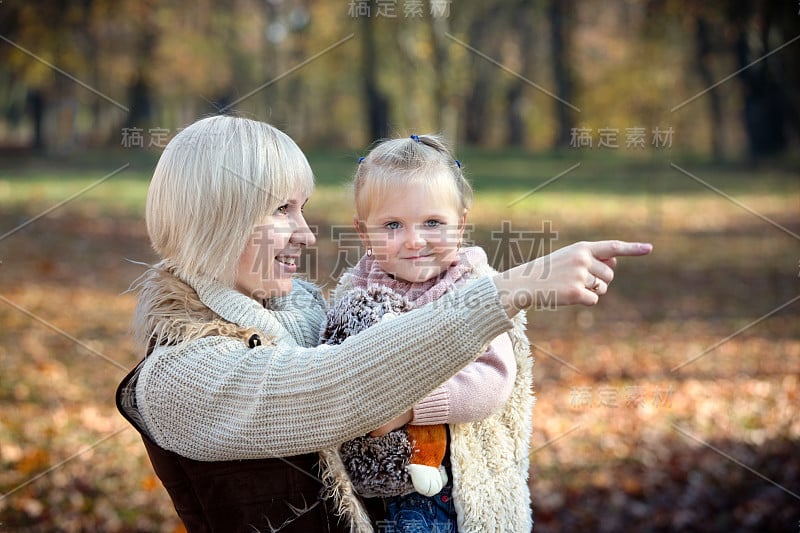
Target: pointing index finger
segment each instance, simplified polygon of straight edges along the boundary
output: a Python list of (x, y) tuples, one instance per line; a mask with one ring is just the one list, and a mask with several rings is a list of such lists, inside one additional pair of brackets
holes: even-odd
[(649, 254), (653, 249), (653, 245), (649, 243), (636, 243), (614, 240), (608, 241), (600, 241), (592, 243), (590, 247), (593, 254), (597, 259), (606, 260), (619, 256), (640, 256)]

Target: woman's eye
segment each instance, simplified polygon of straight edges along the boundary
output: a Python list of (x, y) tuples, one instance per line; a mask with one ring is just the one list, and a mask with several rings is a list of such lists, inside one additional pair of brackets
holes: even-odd
[(384, 227), (391, 230), (395, 230), (400, 228), (400, 223), (395, 221), (385, 223)]
[(277, 214), (284, 215), (288, 214), (289, 205), (285, 204), (277, 208), (276, 213)]

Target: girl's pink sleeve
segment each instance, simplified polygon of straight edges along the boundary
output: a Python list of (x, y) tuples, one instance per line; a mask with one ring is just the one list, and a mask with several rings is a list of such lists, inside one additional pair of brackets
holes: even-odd
[(465, 367), (457, 374), (436, 389), (414, 407), (412, 424), (421, 425), (429, 425), (445, 423), (464, 423), (483, 419), (499, 410), (510, 396), (516, 376), (516, 366), (512, 344), (508, 334), (503, 334), (494, 339), (485, 352), (477, 359)]

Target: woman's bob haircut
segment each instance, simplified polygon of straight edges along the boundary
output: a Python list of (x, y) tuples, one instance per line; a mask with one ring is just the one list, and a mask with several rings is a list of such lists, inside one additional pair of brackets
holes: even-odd
[(148, 192), (146, 207), (146, 223), (152, 246), (161, 258), (173, 266), (177, 275), (185, 279), (190, 276), (211, 277), (232, 288), (239, 259), (254, 228), (286, 202), (289, 197), (299, 191), (306, 198), (312, 193), (314, 183), (312, 171), (303, 153), (290, 137), (266, 123), (232, 116), (215, 116), (200, 120), (182, 130), (168, 143), (157, 164)]

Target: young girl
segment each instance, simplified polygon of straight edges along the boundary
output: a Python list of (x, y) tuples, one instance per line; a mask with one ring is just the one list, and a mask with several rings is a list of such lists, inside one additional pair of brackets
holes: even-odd
[[(385, 520), (375, 524), (380, 528), (400, 532), (529, 532), (532, 526), (528, 485), (529, 443), (533, 398), (531, 392), (532, 362), (524, 329), (524, 313), (517, 314), (513, 331), (496, 338), (480, 357), (417, 404), (411, 411), (378, 429), (382, 433), (409, 423), (420, 425), (448, 423), (449, 445), (445, 465), (449, 465), (449, 483), (435, 496), (427, 497), (417, 493), (382, 500)], [(353, 222), (367, 251), (356, 266), (343, 276), (333, 295), (334, 300), (352, 288), (384, 285), (405, 296), (417, 307), (435, 301), (444, 294), (483, 275), (493, 274), (483, 250), (477, 247), (462, 248), (467, 213), (472, 203), (472, 189), (462, 174), (461, 166), (438, 136), (413, 134), (410, 138), (389, 140), (380, 144), (360, 161), (354, 180), (356, 215)], [(364, 509), (349, 487), (337, 487), (340, 510), (348, 516), (355, 529), (362, 528)]]

